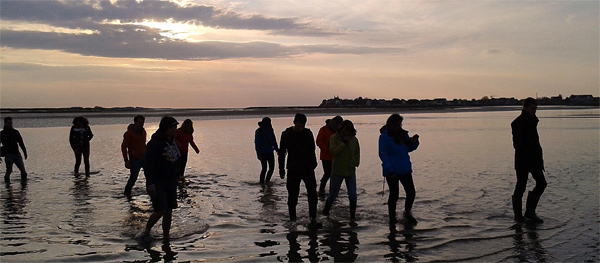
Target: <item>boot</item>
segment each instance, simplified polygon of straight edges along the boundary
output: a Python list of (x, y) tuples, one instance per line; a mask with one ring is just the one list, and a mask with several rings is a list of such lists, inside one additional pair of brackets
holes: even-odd
[(412, 224), (416, 224), (419, 222), (413, 216), (411, 212), (410, 211), (406, 211), (403, 213), (404, 219), (405, 221), (406, 219), (406, 223)]
[(513, 195), (512, 198), (512, 203), (514, 214), (514, 220), (520, 222), (524, 221), (525, 218), (523, 217), (522, 210), (522, 198), (517, 197)]
[(330, 211), (330, 209), (332, 205), (332, 203), (327, 202), (326, 201), (325, 206), (323, 210), (322, 215), (329, 217)]
[(529, 191), (529, 193), (527, 197), (526, 207), (526, 211), (524, 215), (525, 218), (532, 221), (536, 223), (543, 223), (543, 220), (536, 215), (535, 210), (538, 204), (540, 197), (540, 196), (536, 194), (531, 191)]
[(325, 194), (326, 181), (324, 184), (322, 181), (319, 187), (319, 190), (318, 195), (323, 197), (327, 194)]
[(356, 211), (357, 201), (350, 201), (350, 217), (353, 222), (356, 218)]

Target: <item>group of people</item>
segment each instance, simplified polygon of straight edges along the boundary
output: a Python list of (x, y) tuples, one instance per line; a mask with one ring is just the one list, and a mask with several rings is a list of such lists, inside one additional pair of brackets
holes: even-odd
[[(351, 221), (356, 219), (357, 194), (356, 189), (356, 169), (360, 164), (360, 148), (356, 130), (353, 123), (338, 116), (326, 121), (315, 139), (310, 129), (306, 128), (307, 116), (299, 112), (293, 119), (294, 125), (282, 131), (279, 146), (269, 117), (265, 117), (258, 123), (259, 127), (255, 133), (255, 146), (257, 157), (261, 161), (260, 184), (269, 184), (274, 171), (275, 151), (278, 155), (279, 174), (281, 179), (286, 178), (289, 218), (293, 221), (297, 219), (296, 210), (301, 183), (304, 182), (308, 196), (309, 214), (312, 226), (316, 226), (318, 194), (324, 195), (326, 184), (330, 182), (329, 192), (322, 212), (323, 216), (329, 216), (331, 208), (338, 195), (341, 185), (345, 181), (349, 198)], [(146, 190), (152, 201), (153, 211), (140, 238), (147, 241), (150, 237), (150, 230), (162, 217), (163, 238), (168, 241), (173, 209), (177, 208), (177, 185), (185, 170), (189, 144), (199, 154), (199, 150), (194, 142), (193, 135), (194, 130), (192, 120), (186, 119), (180, 127), (176, 119), (168, 116), (162, 118), (158, 129), (146, 144), (147, 135), (144, 128), (145, 118), (139, 114), (124, 134), (121, 149), (125, 166), (131, 172), (123, 193), (129, 196), (142, 168), (146, 179)], [(522, 113), (511, 124), (515, 154), (515, 166), (517, 182), (512, 198), (515, 221), (529, 220), (538, 223), (544, 222), (534, 212), (547, 184), (543, 173), (544, 169), (542, 151), (537, 130), (539, 120), (536, 116), (537, 101), (528, 97), (524, 102)], [(409, 153), (417, 149), (419, 145), (419, 135), (410, 136), (402, 127), (403, 117), (393, 113), (380, 130), (379, 143), (379, 157), (382, 163), (383, 175), (389, 187), (388, 208), (390, 225), (397, 224), (396, 209), (401, 183), (406, 195), (403, 217), (406, 223), (417, 224), (411, 213), (416, 194)], [(27, 151), (21, 135), (13, 126), (12, 117), (4, 117), (4, 129), (0, 133), (0, 152), (6, 163), (5, 181), (9, 183), (13, 165), (17, 166), (21, 173), (21, 184), (27, 182), (27, 174), (19, 148), (27, 160)], [(76, 117), (71, 128), (69, 141), (76, 158), (74, 174), (78, 175), (83, 157), (86, 175), (90, 175), (90, 142), (93, 136), (88, 120), (83, 117)], [(527, 196), (525, 214), (522, 213), (522, 198), (526, 188), (529, 172), (536, 181), (536, 186)], [(315, 145), (319, 147), (323, 173), (318, 192), (315, 171), (317, 164)]]

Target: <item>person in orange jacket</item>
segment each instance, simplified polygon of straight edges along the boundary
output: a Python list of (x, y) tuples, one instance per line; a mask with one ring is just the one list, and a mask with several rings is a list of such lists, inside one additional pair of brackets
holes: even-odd
[(131, 195), (131, 191), (138, 177), (139, 173), (145, 162), (146, 148), (146, 139), (147, 135), (144, 127), (145, 119), (142, 115), (134, 116), (134, 123), (129, 125), (127, 130), (123, 136), (123, 141), (121, 145), (121, 149), (125, 164), (125, 167), (130, 170), (130, 176), (125, 188), (124, 193), (127, 196)]
[(322, 163), (323, 169), (323, 176), (320, 182), (319, 195), (323, 196), (325, 193), (325, 188), (329, 179), (330, 179), (331, 175), (333, 156), (330, 151), (329, 144), (331, 136), (335, 134), (337, 130), (343, 121), (343, 118), (340, 116), (335, 116), (334, 118), (326, 121), (326, 125), (320, 128), (316, 140), (316, 144), (320, 149), (320, 159)]

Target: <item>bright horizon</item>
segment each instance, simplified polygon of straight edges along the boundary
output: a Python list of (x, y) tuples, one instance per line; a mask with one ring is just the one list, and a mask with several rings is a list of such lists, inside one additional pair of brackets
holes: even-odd
[(339, 1), (265, 1), (116, 1), (12, 1), (0, 0), (0, 108), (124, 107), (169, 108), (231, 108), (289, 106), (317, 106), (322, 100), (337, 96), (341, 98), (416, 99), (479, 99), (483, 97), (540, 97), (600, 94), (600, 39), (599, 27), (600, 1)]

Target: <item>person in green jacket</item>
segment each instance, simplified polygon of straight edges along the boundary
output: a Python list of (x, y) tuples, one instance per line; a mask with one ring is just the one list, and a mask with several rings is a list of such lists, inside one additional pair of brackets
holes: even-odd
[(351, 220), (355, 220), (357, 200), (356, 185), (356, 168), (360, 163), (360, 151), (359, 142), (356, 136), (356, 130), (353, 124), (350, 120), (344, 120), (341, 125), (339, 130), (330, 138), (330, 151), (333, 156), (332, 171), (330, 182), (330, 192), (323, 211), (323, 215), (328, 216), (332, 205), (338, 195), (343, 180), (345, 180), (350, 204), (350, 214)]

